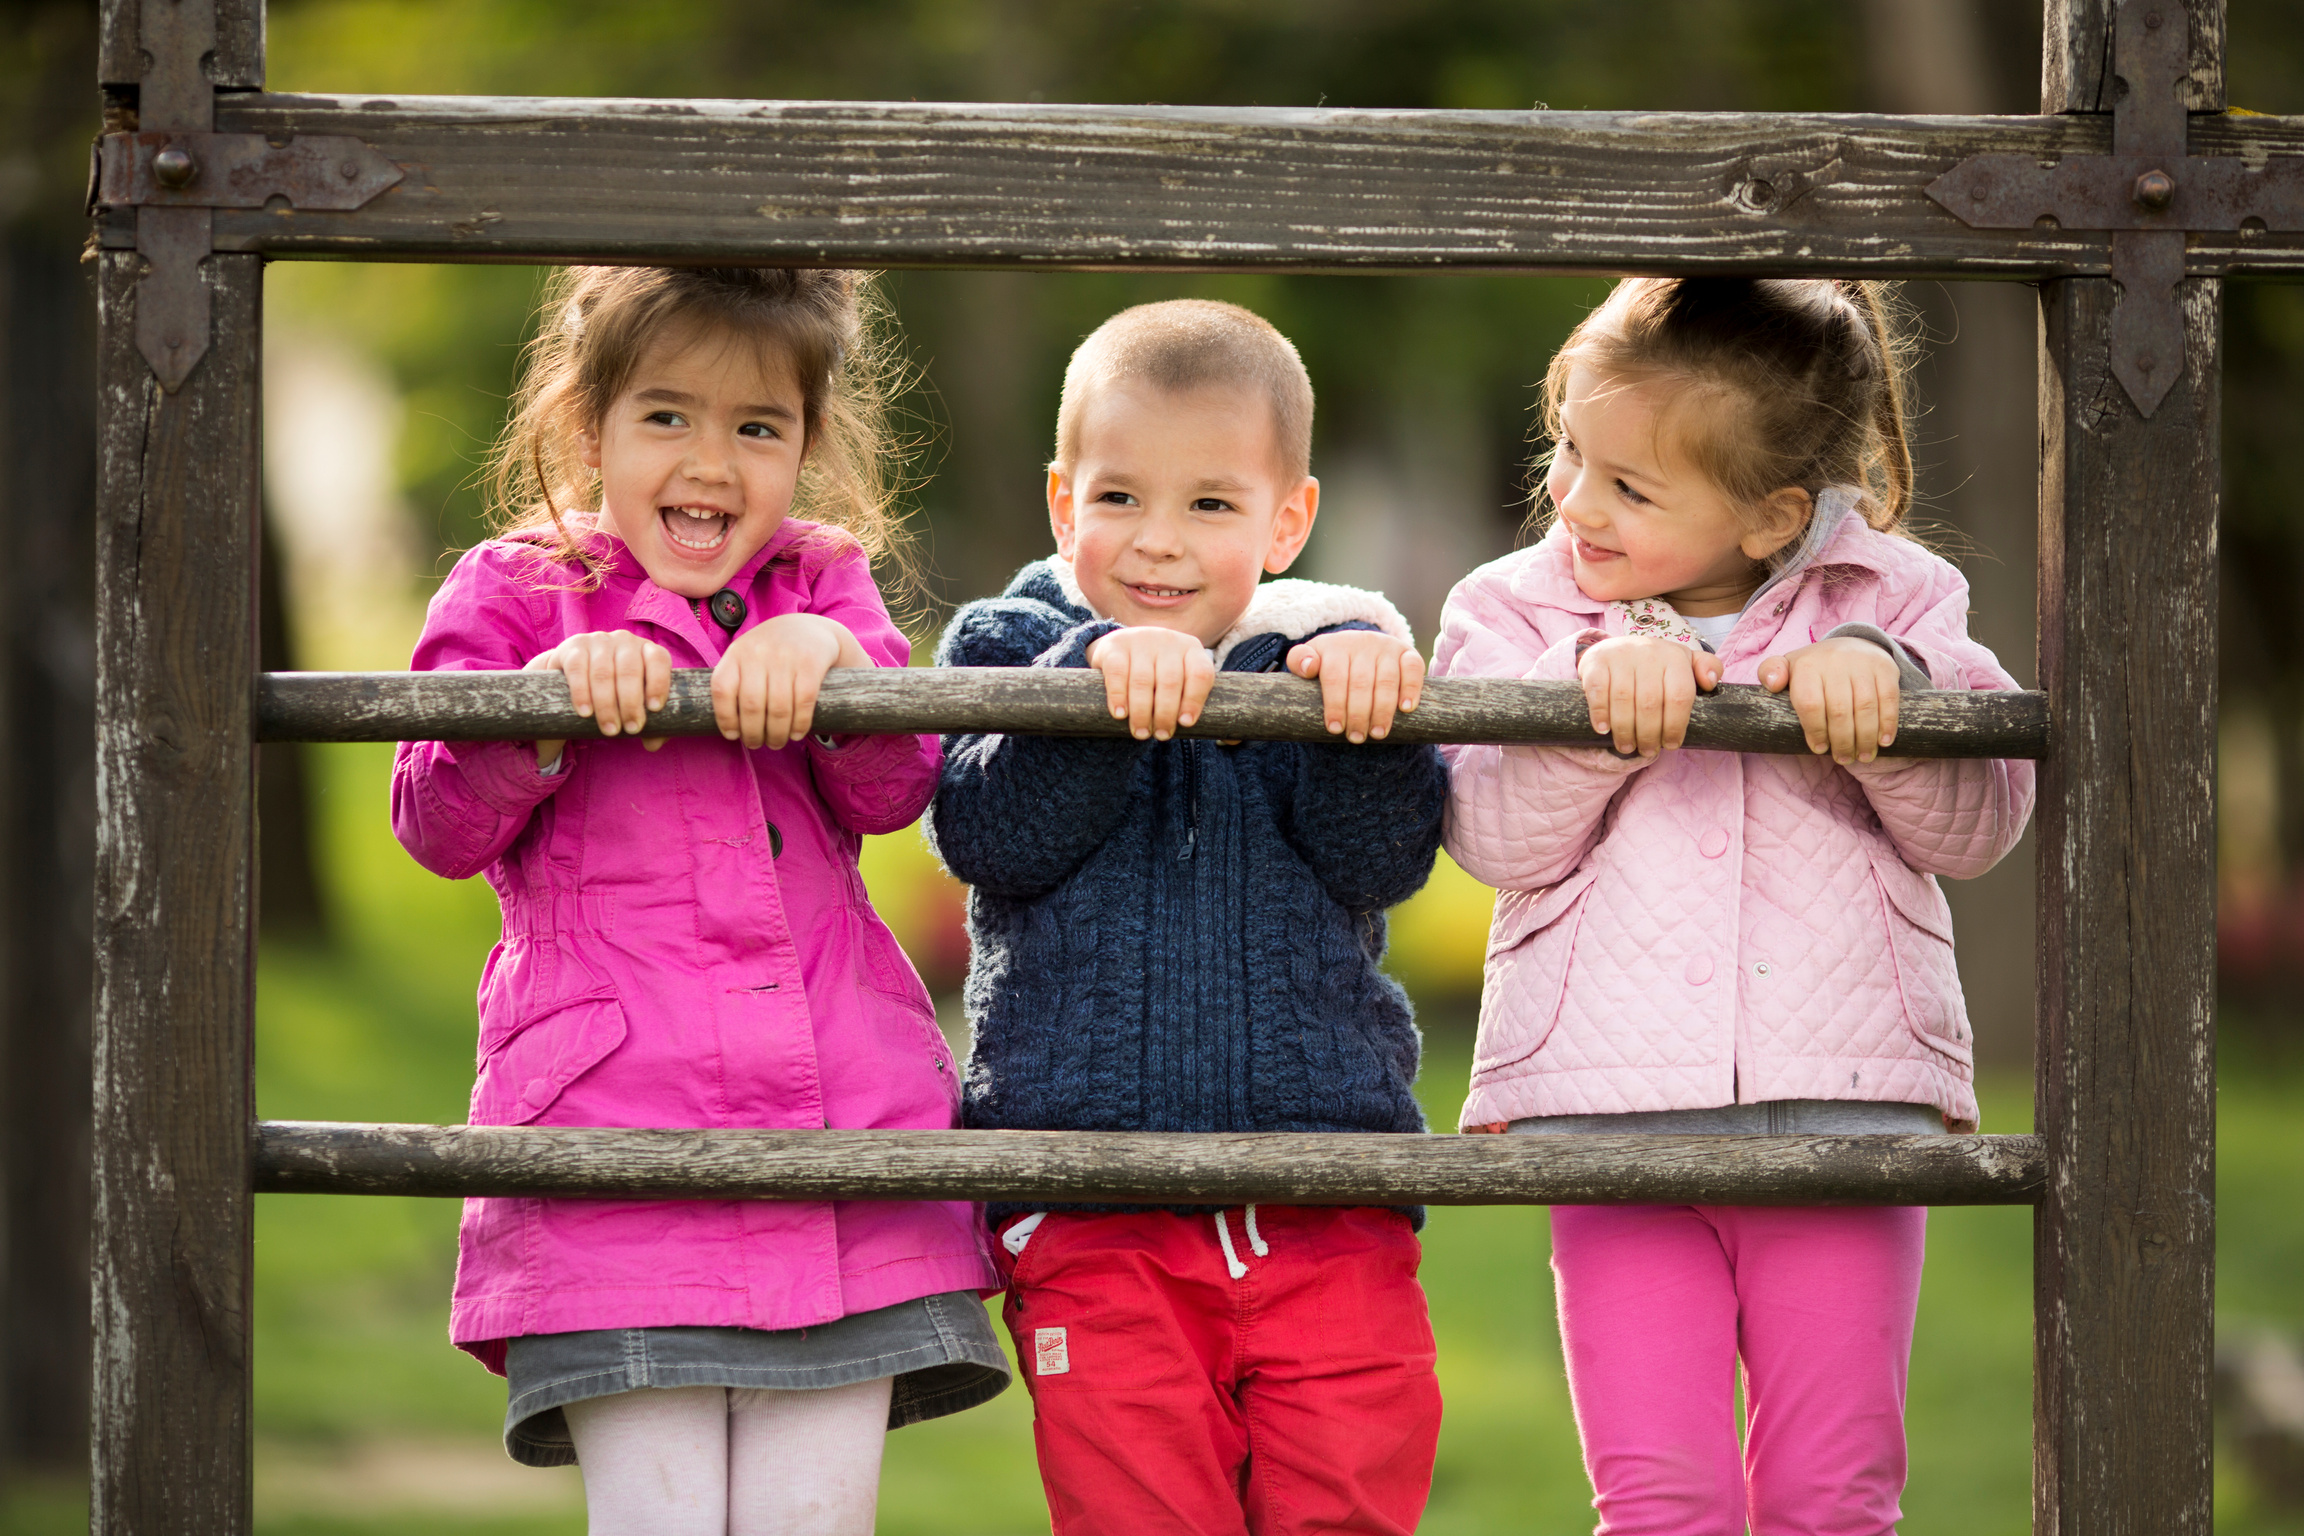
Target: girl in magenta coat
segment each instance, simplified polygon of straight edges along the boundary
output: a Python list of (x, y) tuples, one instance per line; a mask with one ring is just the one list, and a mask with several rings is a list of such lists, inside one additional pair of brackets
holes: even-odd
[[(1578, 680), (1608, 751), (1595, 747), (1452, 746), (1448, 849), (1467, 870), (1499, 887), (1465, 1129), (1497, 1132), (1926, 1134), (1975, 1129), (1971, 1042), (1939, 877), (1982, 874), (2018, 840), (2034, 797), (2030, 763), (1880, 758), (1895, 736), (1901, 688), (2008, 689), (2014, 682), (1966, 631), (1968, 589), (1955, 569), (1898, 531), (1911, 492), (1895, 336), (1872, 285), (1737, 279), (1634, 279), (1621, 284), (1565, 345), (1546, 381), (1553, 525), (1541, 543), (1472, 573), (1448, 601), (1433, 674)], [(1906, 1475), (1902, 1411), (1925, 1239), (1924, 1208), (1771, 1209), (1638, 1205), (1556, 1208), (1551, 1232), (1564, 1351), (1602, 1536), (1889, 1536)], [(1788, 693), (1811, 748), (1800, 757), (1680, 750), (1695, 695), (1726, 680)], [(1749, 1426), (1739, 1443), (1734, 1396), (1741, 1365)]]
[[(394, 830), (421, 864), (451, 879), (485, 873), (503, 905), (503, 933), (479, 984), (480, 1044), (471, 1123), (641, 1127), (948, 1128), (956, 1124), (958, 1076), (921, 981), (869, 903), (857, 867), (860, 837), (910, 825), (933, 796), (941, 757), (932, 737), (812, 735), (815, 691), (832, 667), (905, 666), (909, 649), (873, 584), (865, 546), (888, 547), (871, 347), (851, 273), (577, 268), (556, 282), (498, 472), (507, 503), (534, 507), (460, 560), (431, 605), (415, 668), (560, 670), (601, 737), (573, 742), (406, 743), (394, 768)], [(973, 1207), (947, 1203), (483, 1199), (467, 1202), (452, 1316), (453, 1340), (510, 1379), (507, 1449), (530, 1464), (581, 1462), (594, 1532), (869, 1531), (885, 1428), (982, 1402), (1007, 1375), (976, 1292), (997, 1286)], [(711, 668), (721, 738), (637, 739), (674, 666)]]

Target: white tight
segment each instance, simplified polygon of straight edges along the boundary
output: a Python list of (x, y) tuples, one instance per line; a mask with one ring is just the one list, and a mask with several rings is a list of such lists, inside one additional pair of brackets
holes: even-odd
[(564, 1410), (583, 1474), (591, 1536), (871, 1536), (893, 1378), (882, 1378), (839, 1388), (788, 1391), (697, 1387), (636, 1390), (567, 1404)]

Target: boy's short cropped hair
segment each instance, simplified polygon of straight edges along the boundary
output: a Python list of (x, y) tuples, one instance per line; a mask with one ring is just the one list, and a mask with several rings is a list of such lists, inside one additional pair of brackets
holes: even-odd
[(1077, 421), (1090, 393), (1100, 385), (1137, 379), (1169, 393), (1211, 386), (1242, 387), (1262, 395), (1270, 402), (1279, 467), (1287, 481), (1302, 480), (1309, 472), (1314, 397), (1309, 377), (1294, 345), (1265, 319), (1238, 305), (1216, 301), (1185, 299), (1139, 305), (1118, 313), (1090, 334), (1075, 351), (1065, 373), (1052, 469), (1068, 470), (1077, 452)]

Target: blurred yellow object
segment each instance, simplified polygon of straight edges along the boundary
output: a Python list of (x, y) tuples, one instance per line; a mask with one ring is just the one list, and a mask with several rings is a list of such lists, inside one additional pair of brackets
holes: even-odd
[(1442, 852), (1424, 889), (1390, 913), (1390, 945), (1387, 968), (1421, 1005), (1439, 1002), (1475, 1002), (1480, 989), (1484, 954), (1494, 903), (1494, 890), (1477, 881)]

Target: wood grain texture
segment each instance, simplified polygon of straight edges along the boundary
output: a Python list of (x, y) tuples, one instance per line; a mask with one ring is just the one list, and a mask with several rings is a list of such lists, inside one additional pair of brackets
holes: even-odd
[(2035, 1200), (2045, 1166), (2038, 1139), (2026, 1136), (1436, 1136), (1288, 1133), (1177, 1134), (1025, 1131), (673, 1130), (265, 1122), (258, 1129), (255, 1186), (261, 1192), (424, 1195), (604, 1195), (715, 1198), (1129, 1201), (1187, 1204), (1887, 1203), (2020, 1204)]
[[(2103, 117), (1898, 118), (1860, 115), (1543, 113), (294, 96), (222, 98), (218, 129), (271, 135), (350, 134), (374, 146), (407, 172), (401, 184), (356, 212), (219, 210), (217, 246), (286, 257), (492, 261), (765, 262), (841, 265), (1374, 271), (1423, 269), (1761, 271), (2030, 278), (2109, 271), (2109, 236), (2062, 229), (1972, 230), (1925, 196), (1926, 186), (1968, 155), (2106, 153), (2111, 129)], [(2195, 272), (2304, 270), (2304, 234), (2200, 234), (2187, 254)], [(2304, 154), (2304, 118), (2199, 118), (2195, 154)], [(125, 240), (125, 210), (112, 211), (103, 238)]]
[(2185, 374), (2149, 421), (2142, 420), (2106, 368), (2116, 285), (2081, 279), (2048, 285), (2043, 295), (2040, 675), (2059, 720), (2057, 752), (2043, 766), (2040, 795), (2038, 1125), (2049, 1146), (2050, 1183), (2037, 1219), (2036, 1530), (2046, 1536), (2208, 1536), (2211, 1515), (2210, 1400), (2213, 1252), (2213, 915), (2219, 284), (2194, 279), (2179, 286), (2186, 336)]
[(218, 340), (180, 390), (163, 395), (133, 341), (139, 262), (133, 255), (106, 254), (100, 271), (100, 494), (98, 532), (94, 1323), (95, 1331), (93, 1531), (151, 1536), (211, 1536), (250, 1528), (250, 1200), (253, 782), (250, 676), (255, 664), (254, 566), (258, 473), (259, 259), (232, 255), (207, 262)]
[[(553, 673), (270, 673), (259, 679), (257, 731), (265, 741), (530, 740), (593, 735), (597, 724), (573, 713), (563, 680)], [(826, 681), (815, 725), (826, 734), (1005, 730), (1045, 734), (1120, 737), (1127, 729), (1106, 710), (1101, 680), (1084, 671), (1009, 668), (837, 670)], [(1414, 714), (1399, 717), (1390, 741), (1544, 743), (1599, 748), (1583, 695), (1573, 683), (1435, 679)], [(1921, 757), (2040, 757), (2051, 733), (2043, 694), (1916, 691), (1901, 699), (1899, 733), (1888, 754)], [(1199, 723), (1181, 734), (1218, 739), (1337, 741), (1325, 730), (1317, 684), (1286, 676), (1220, 676)], [(1688, 745), (1720, 750), (1797, 753), (1807, 749), (1791, 704), (1752, 685), (1726, 685), (1695, 704)], [(714, 734), (707, 670), (678, 669), (665, 708), (651, 718), (648, 735)]]
[[(2042, 63), (2043, 111), (2053, 113), (2108, 113), (2117, 101), (2112, 64), (2115, 11), (2122, 0), (2045, 0)], [(2187, 24), (2190, 62), (2182, 98), (2187, 111), (2219, 114), (2226, 109), (2225, 67), (2226, 25), (2224, 0), (2126, 0), (2138, 12), (2149, 6), (2167, 16), (2182, 16)]]

